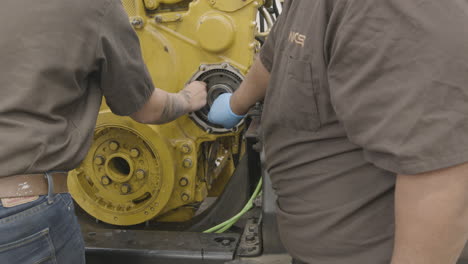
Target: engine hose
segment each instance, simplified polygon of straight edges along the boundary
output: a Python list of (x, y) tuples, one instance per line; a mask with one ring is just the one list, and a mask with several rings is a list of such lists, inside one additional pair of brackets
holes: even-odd
[(272, 16), (264, 6), (260, 8), (260, 14), (265, 20), (268, 28), (266, 31), (262, 32), (257, 32), (256, 36), (259, 37), (266, 37), (269, 35), (270, 31), (274, 24), (274, 19)]
[(278, 7), (277, 1), (275, 0), (273, 3), (273, 7), (274, 13), (276, 17), (277, 19), (280, 14)]
[(265, 18), (261, 15), (259, 15), (260, 25), (259, 24), (260, 28), (260, 32), (264, 32), (265, 30)]
[(203, 233), (222, 233), (229, 229), (230, 228), (245, 214), (251, 209), (252, 209), (254, 205), (254, 201), (261, 193), (262, 184), (263, 182), (261, 177), (254, 192), (249, 200), (242, 210), (237, 214), (231, 218), (209, 229), (204, 231)]

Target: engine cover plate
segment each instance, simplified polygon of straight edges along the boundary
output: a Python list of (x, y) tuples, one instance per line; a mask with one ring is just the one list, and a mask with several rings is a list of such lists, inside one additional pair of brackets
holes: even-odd
[(226, 133), (236, 131), (244, 123), (242, 122), (232, 129), (226, 129), (221, 126), (209, 122), (208, 118), (208, 114), (216, 98), (222, 94), (227, 93), (232, 93), (237, 90), (244, 78), (242, 74), (234, 67), (226, 62), (221, 64), (201, 65), (198, 72), (194, 75), (190, 81), (201, 81), (207, 83), (208, 95), (207, 104), (205, 107), (198, 111), (191, 113), (190, 116), (194, 121), (206, 131), (210, 133)]

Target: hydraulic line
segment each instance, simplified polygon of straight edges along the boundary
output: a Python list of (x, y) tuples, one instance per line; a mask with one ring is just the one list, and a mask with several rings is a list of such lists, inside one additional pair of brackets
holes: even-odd
[(260, 179), (254, 192), (249, 200), (242, 210), (237, 214), (224, 222), (217, 225), (216, 226), (204, 231), (204, 233), (222, 233), (229, 229), (230, 228), (244, 215), (251, 209), (252, 209), (254, 205), (254, 201), (261, 193), (262, 183), (263, 183), (262, 179)]
[(280, 10), (279, 12), (277, 1), (275, 1), (277, 0), (273, 1), (273, 8), (275, 17), (276, 17), (277, 19), (280, 14)]
[(272, 28), (274, 23), (274, 19), (272, 16), (265, 7), (261, 7), (260, 10), (260, 15), (266, 20), (267, 26), (268, 29), (263, 32), (259, 32), (255, 35), (258, 37), (267, 37), (270, 32), (271, 28)]

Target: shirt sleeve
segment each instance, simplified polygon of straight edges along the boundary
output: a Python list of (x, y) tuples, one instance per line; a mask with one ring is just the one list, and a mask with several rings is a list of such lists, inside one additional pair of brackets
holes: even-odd
[(430, 1), (423, 4), (417, 1), (398, 0), (384, 1), (365, 0), (351, 2), (341, 27), (335, 37), (328, 69), (331, 98), (339, 118), (343, 123), (350, 140), (363, 148), (366, 159), (381, 168), (401, 174), (416, 174), (462, 164), (468, 161), (468, 32), (465, 26), (468, 20), (462, 8), (456, 2)]
[(139, 110), (147, 101), (155, 89), (152, 81), (142, 57), (139, 40), (134, 30), (130, 24), (128, 17), (120, 1), (112, 1), (105, 14), (102, 20), (98, 45), (97, 50), (97, 58), (99, 62), (101, 88), (106, 101), (112, 112), (118, 115), (125, 116), (129, 115)]
[(268, 36), (260, 51), (260, 53), (259, 57), (261, 61), (264, 66), (268, 71), (270, 73), (273, 67), (274, 52), (275, 44), (275, 30), (277, 26), (277, 23), (275, 23)]

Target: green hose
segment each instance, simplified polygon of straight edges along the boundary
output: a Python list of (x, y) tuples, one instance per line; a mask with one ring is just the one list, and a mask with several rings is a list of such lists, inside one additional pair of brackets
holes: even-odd
[(224, 222), (217, 225), (216, 226), (204, 231), (203, 233), (222, 233), (229, 229), (230, 228), (246, 213), (251, 209), (253, 208), (253, 203), (256, 198), (261, 194), (262, 183), (262, 179), (260, 179), (254, 192), (249, 200), (242, 210), (237, 214)]

